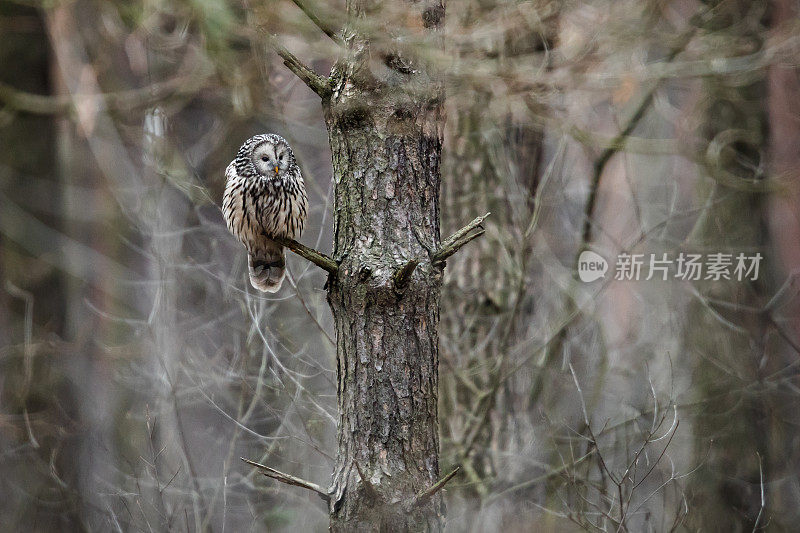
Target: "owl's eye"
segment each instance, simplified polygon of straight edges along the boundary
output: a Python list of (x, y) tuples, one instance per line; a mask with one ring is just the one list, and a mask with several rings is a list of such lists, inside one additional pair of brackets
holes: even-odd
[(262, 156), (261, 159), (262, 161), (266, 162), (268, 161), (268, 157), (264, 156)]
[(284, 154), (282, 153), (279, 157), (280, 161), (283, 161), (284, 159)]

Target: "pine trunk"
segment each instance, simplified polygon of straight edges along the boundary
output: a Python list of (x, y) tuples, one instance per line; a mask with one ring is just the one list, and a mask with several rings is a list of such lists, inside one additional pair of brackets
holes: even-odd
[[(437, 407), (439, 302), (442, 270), (429, 262), (429, 254), (439, 246), (439, 200), (443, 94), (439, 85), (428, 77), (421, 66), (377, 50), (351, 32), (346, 39), (349, 56), (335, 65), (332, 77), (333, 94), (323, 102), (332, 152), (335, 187), (334, 257), (340, 264), (338, 273), (329, 280), (329, 301), (335, 321), (337, 338), (339, 426), (337, 459), (333, 477), (330, 506), (332, 531), (436, 531), (442, 528), (443, 507), (440, 493), (415, 503), (415, 496), (439, 480)], [(444, 19), (442, 3), (403, 4), (402, 9), (413, 10), (421, 28), (433, 32)], [(422, 261), (406, 283), (396, 283), (397, 270), (414, 258)], [(351, 17), (364, 15), (360, 5), (347, 5)], [(381, 66), (375, 67), (376, 57), (384, 57)]]

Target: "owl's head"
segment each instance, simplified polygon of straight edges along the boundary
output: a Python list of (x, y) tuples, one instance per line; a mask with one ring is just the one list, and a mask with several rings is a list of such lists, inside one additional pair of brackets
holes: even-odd
[(285, 177), (287, 173), (295, 164), (294, 155), (286, 140), (276, 134), (265, 134), (255, 136), (247, 140), (241, 147), (237, 156), (237, 163), (244, 163), (250, 171), (245, 173), (268, 178)]

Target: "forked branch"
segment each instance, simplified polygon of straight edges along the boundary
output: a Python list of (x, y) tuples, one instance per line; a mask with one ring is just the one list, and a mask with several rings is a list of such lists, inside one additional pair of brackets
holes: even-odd
[[(487, 213), (484, 215), (476, 218), (468, 224), (454, 233), (443, 242), (438, 249), (430, 254), (430, 261), (432, 265), (439, 266), (443, 265), (446, 259), (456, 253), (459, 249), (472, 240), (482, 235), (485, 231), (482, 225), (483, 221), (491, 214)], [(402, 291), (408, 283), (416, 268), (422, 262), (418, 257), (410, 260), (396, 270), (394, 277), (394, 286), (397, 291)]]
[(272, 240), (281, 245), (289, 249), (298, 255), (304, 258), (330, 273), (335, 275), (338, 271), (338, 264), (330, 257), (324, 254), (291, 239), (271, 236), (267, 236)]
[(263, 475), (289, 485), (301, 487), (314, 492), (318, 494), (325, 502), (329, 502), (330, 496), (327, 492), (318, 485), (281, 472), (272, 468), (244, 458), (239, 458), (246, 463), (257, 468)]
[(435, 265), (440, 265), (448, 258), (457, 252), (459, 249), (472, 240), (482, 235), (485, 231), (482, 224), (485, 219), (491, 214), (487, 212), (485, 215), (477, 217), (464, 227), (458, 230), (445, 240), (435, 252), (431, 255), (431, 263)]

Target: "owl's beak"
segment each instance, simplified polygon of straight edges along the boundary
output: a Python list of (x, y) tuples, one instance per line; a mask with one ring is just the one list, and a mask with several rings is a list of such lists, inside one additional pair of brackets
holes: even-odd
[(278, 174), (279, 170), (279, 167), (277, 166), (275, 166), (274, 169), (275, 174)]

